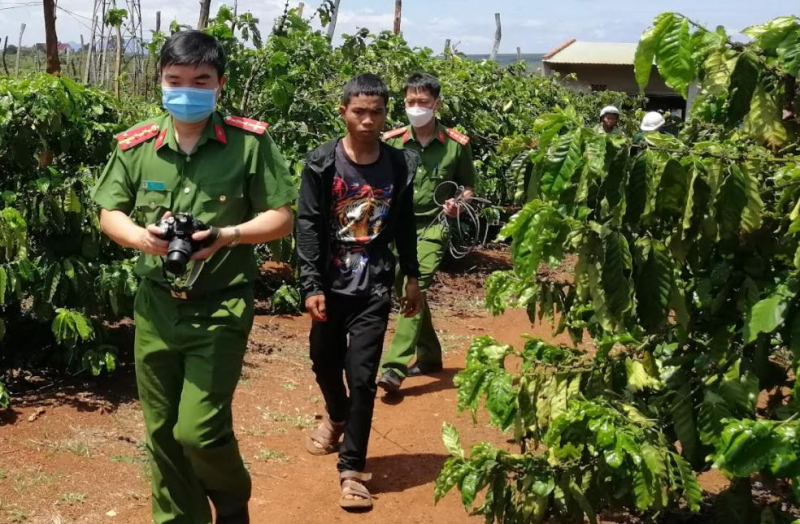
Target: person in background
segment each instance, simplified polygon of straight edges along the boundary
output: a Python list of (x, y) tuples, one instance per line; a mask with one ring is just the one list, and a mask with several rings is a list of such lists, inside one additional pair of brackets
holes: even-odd
[(661, 131), (667, 121), (660, 112), (653, 111), (647, 113), (643, 118), (640, 125), (640, 132), (633, 137), (633, 142), (636, 143), (641, 142), (647, 134)]
[[(383, 139), (392, 146), (418, 153), (421, 160), (415, 181), (414, 194), (414, 221), (407, 223), (416, 233), (420, 272), (420, 288), (423, 292), (422, 309), (419, 315), (399, 318), (393, 340), (384, 358), (379, 386), (388, 393), (397, 393), (405, 377), (431, 374), (443, 370), (442, 349), (432, 322), (432, 314), (425, 296), (444, 257), (449, 241), (446, 229), (435, 220), (443, 210), (447, 217), (456, 218), (461, 210), (454, 197), (458, 188), (463, 188), (462, 197), (468, 199), (472, 197), (476, 179), (476, 172), (469, 138), (455, 130), (447, 128), (437, 120), (436, 113), (442, 106), (440, 81), (430, 74), (416, 73), (409, 78), (404, 86), (406, 111), (410, 124), (384, 134)], [(400, 267), (397, 284), (401, 286), (405, 274)], [(415, 357), (414, 365), (409, 367)]]
[(622, 130), (619, 127), (619, 110), (614, 106), (609, 105), (603, 108), (600, 113), (600, 123), (596, 126), (595, 131), (599, 133), (608, 134), (624, 134)]
[[(226, 82), (224, 48), (215, 38), (200, 31), (181, 31), (166, 40), (159, 59), (164, 107), (168, 113), (136, 126), (118, 136), (118, 145), (94, 189), (93, 198), (101, 209), (100, 227), (114, 242), (140, 252), (136, 272), (142, 279), (134, 303), (135, 336), (134, 351), (137, 386), (147, 434), (147, 448), (151, 470), (153, 519), (156, 524), (212, 524), (211, 501), (215, 510), (217, 524), (249, 524), (248, 502), (251, 495), (251, 480), (239, 451), (232, 420), (232, 399), (239, 380), (254, 315), (254, 283), (258, 269), (253, 247), (291, 234), (293, 218), (290, 206), (297, 194), (284, 160), (267, 131), (267, 123), (238, 117), (224, 117), (214, 110)], [(181, 285), (164, 269), (168, 246), (155, 222), (174, 213), (190, 213), (213, 229), (194, 233), (194, 241), (217, 239), (192, 255), (190, 278)]]
[(399, 265), (407, 277), (404, 295), (401, 300), (403, 314), (408, 318), (417, 315), (421, 302), (414, 222), (414, 178), (418, 159), (413, 152), (395, 149), (379, 141), (387, 114), (388, 86), (375, 74), (361, 74), (345, 84), (340, 110), (347, 127), (346, 136), (324, 144), (308, 154), (302, 175), (297, 217), (297, 247), (305, 305), (313, 320), (310, 335), (310, 353), (313, 370), (326, 403), (327, 415), (322, 424), (306, 436), (306, 450), (313, 455), (324, 455), (339, 451), (338, 469), (341, 488), (340, 506), (346, 509), (370, 509), (373, 505), (372, 497), (365, 484), (371, 477), (365, 472), (367, 452), (377, 387), (376, 380), (390, 311), (395, 259), (390, 246), (393, 242), (399, 255)]

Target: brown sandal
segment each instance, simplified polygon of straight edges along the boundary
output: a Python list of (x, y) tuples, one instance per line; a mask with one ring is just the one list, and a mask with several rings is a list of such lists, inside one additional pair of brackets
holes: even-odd
[[(347, 510), (364, 510), (373, 508), (373, 498), (364, 483), (368, 481), (372, 478), (372, 474), (353, 471), (345, 471), (340, 473), (341, 493), (340, 506)], [(348, 496), (356, 497), (351, 499), (345, 498)]]
[[(319, 456), (331, 454), (337, 450), (339, 445), (339, 441), (345, 429), (345, 423), (335, 423), (326, 416), (320, 425), (306, 436), (306, 448), (309, 453), (313, 455)], [(318, 448), (315, 443), (323, 446)]]

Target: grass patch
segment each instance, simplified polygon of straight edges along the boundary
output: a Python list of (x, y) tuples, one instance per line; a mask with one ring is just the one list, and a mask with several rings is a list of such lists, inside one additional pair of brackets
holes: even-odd
[(268, 448), (263, 448), (255, 455), (255, 460), (263, 462), (267, 462), (284, 463), (288, 462), (289, 458), (285, 453), (279, 450), (272, 449)]
[(115, 455), (110, 458), (111, 462), (130, 464), (136, 464), (140, 460), (135, 457), (131, 455)]
[(138, 455), (124, 454), (115, 455), (110, 458), (112, 462), (139, 466), (140, 476), (149, 483), (151, 479), (150, 461), (147, 452), (146, 446), (143, 442), (137, 445)]
[(297, 429), (309, 429), (316, 426), (316, 421), (314, 417), (310, 415), (301, 413), (296, 408), (294, 414), (277, 411), (267, 407), (268, 408), (262, 408), (262, 415), (263, 419), (270, 422), (285, 423)]
[(21, 523), (28, 522), (33, 515), (33, 513), (22, 509), (17, 506), (12, 506), (4, 510), (9, 519), (7, 522), (16, 524), (17, 523)]
[(61, 475), (46, 473), (39, 467), (35, 469), (29, 469), (15, 472), (12, 485), (15, 492), (19, 495), (23, 495), (32, 488), (57, 482)]
[(85, 502), (87, 497), (86, 493), (65, 493), (60, 496), (57, 503), (70, 504), (81, 504)]
[(51, 439), (48, 433), (44, 431), (42, 440), (30, 440), (37, 448), (48, 450), (52, 453), (67, 453), (85, 457), (90, 457), (98, 444), (99, 444), (107, 439), (96, 431), (88, 429), (81, 429), (71, 428), (74, 433), (72, 437), (60, 439)]
[(243, 431), (245, 435), (257, 438), (263, 437), (267, 434), (266, 433), (262, 428), (254, 426)]

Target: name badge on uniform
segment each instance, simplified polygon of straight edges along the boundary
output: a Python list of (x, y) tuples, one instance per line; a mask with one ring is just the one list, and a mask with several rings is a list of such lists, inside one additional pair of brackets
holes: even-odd
[(146, 181), (142, 184), (144, 189), (150, 191), (166, 191), (166, 186), (165, 182), (159, 181)]

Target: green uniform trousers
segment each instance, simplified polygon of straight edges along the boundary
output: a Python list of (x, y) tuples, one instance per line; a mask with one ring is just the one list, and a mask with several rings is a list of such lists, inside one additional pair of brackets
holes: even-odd
[[(443, 260), (448, 241), (447, 232), (443, 226), (437, 225), (429, 227), (417, 225), (418, 242), (417, 247), (421, 275), (419, 281), (423, 299), (420, 313), (410, 318), (399, 315), (393, 340), (383, 359), (382, 373), (390, 369), (402, 378), (407, 376), (409, 364), (416, 355), (416, 363), (424, 367), (442, 365), (442, 349), (432, 322), (431, 313), (425, 293), (432, 283), (433, 279)], [(405, 277), (398, 271), (398, 296), (402, 296)]]
[(232, 424), (232, 398), (240, 376), (249, 333), (253, 322), (253, 290), (247, 286), (226, 290), (210, 298), (183, 300), (171, 297), (167, 290), (145, 279), (140, 287), (135, 300), (135, 364), (138, 390), (147, 432), (147, 447), (151, 464), (153, 517), (155, 524), (212, 524), (209, 498), (220, 515), (233, 514), (247, 504), (251, 493), (251, 480), (240, 455)]

